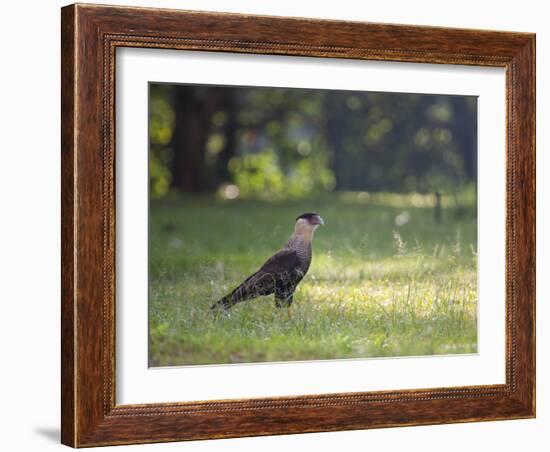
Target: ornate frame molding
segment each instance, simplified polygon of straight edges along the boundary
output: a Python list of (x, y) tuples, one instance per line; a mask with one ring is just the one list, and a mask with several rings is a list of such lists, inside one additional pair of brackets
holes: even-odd
[[(62, 442), (73, 447), (321, 431), (534, 417), (535, 409), (535, 36), (531, 34), (287, 18), (85, 5), (77, 4), (62, 8), (62, 438)], [(115, 113), (115, 68), (117, 47), (140, 47), (288, 55), (506, 67), (507, 142), (506, 147), (506, 384), (500, 385), (286, 397), (138, 405), (115, 405), (115, 397)]]

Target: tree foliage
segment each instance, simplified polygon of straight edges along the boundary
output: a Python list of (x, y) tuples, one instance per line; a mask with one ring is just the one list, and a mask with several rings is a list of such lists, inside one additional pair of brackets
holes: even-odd
[(459, 96), (278, 88), (171, 85), (152, 83), (150, 87), (150, 180), (152, 196), (158, 198), (173, 190), (198, 193), (216, 192), (233, 197), (272, 199), (293, 199), (333, 190), (344, 191), (444, 193), (453, 194), (466, 184), (475, 185), (477, 174), (477, 97)]

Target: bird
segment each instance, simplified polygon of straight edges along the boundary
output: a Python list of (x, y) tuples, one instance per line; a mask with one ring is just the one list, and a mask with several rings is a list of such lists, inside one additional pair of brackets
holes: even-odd
[[(315, 230), (325, 223), (321, 216), (313, 211), (299, 215), (296, 219), (293, 233), (282, 249), (272, 256), (254, 273), (247, 278), (236, 288), (211, 306), (211, 310), (227, 310), (238, 303), (254, 299), (260, 296), (275, 295), (275, 307), (280, 308), (290, 308), (293, 301), (293, 296), (297, 286), (308, 272), (312, 258), (312, 242)], [(290, 318), (290, 309), (288, 313)]]

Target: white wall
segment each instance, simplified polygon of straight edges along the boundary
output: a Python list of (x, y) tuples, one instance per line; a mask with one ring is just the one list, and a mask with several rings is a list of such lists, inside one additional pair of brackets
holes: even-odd
[[(59, 135), (59, 45), (60, 1), (27, 0), (6, 2), (2, 5), (0, 92), (1, 167), (0, 190), (2, 213), (0, 220), (0, 259), (1, 303), (0, 326), (2, 361), (0, 377), (0, 411), (2, 430), (0, 441), (2, 449), (40, 451), (58, 449), (59, 399), (59, 294), (60, 290), (59, 247), (60, 186)], [(538, 126), (538, 321), (538, 418), (531, 420), (390, 429), (138, 446), (127, 450), (254, 451), (260, 448), (265, 451), (311, 449), (350, 451), (370, 449), (421, 451), (461, 451), (485, 447), (503, 452), (523, 449), (534, 451), (547, 450), (547, 444), (542, 444), (543, 432), (550, 429), (548, 368), (549, 354), (543, 356), (550, 337), (543, 327), (550, 310), (542, 301), (549, 288), (548, 278), (544, 279), (550, 242), (545, 233), (550, 227), (549, 213), (543, 207), (550, 195), (550, 179), (540, 176), (549, 166), (548, 148), (550, 132), (541, 125), (549, 123), (550, 79), (550, 36), (544, 2), (533, 0), (513, 1), (463, 1), (457, 2), (427, 1), (360, 2), (356, 0), (314, 1), (279, 0), (275, 2), (224, 0), (181, 1), (171, 0), (113, 0), (120, 4), (281, 15), (494, 29), (537, 32)]]

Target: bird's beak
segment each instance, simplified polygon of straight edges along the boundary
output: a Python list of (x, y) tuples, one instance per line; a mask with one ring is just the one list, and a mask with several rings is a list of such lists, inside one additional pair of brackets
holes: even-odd
[(320, 225), (324, 225), (325, 223), (321, 216), (316, 216), (315, 218), (316, 222), (315, 224)]

